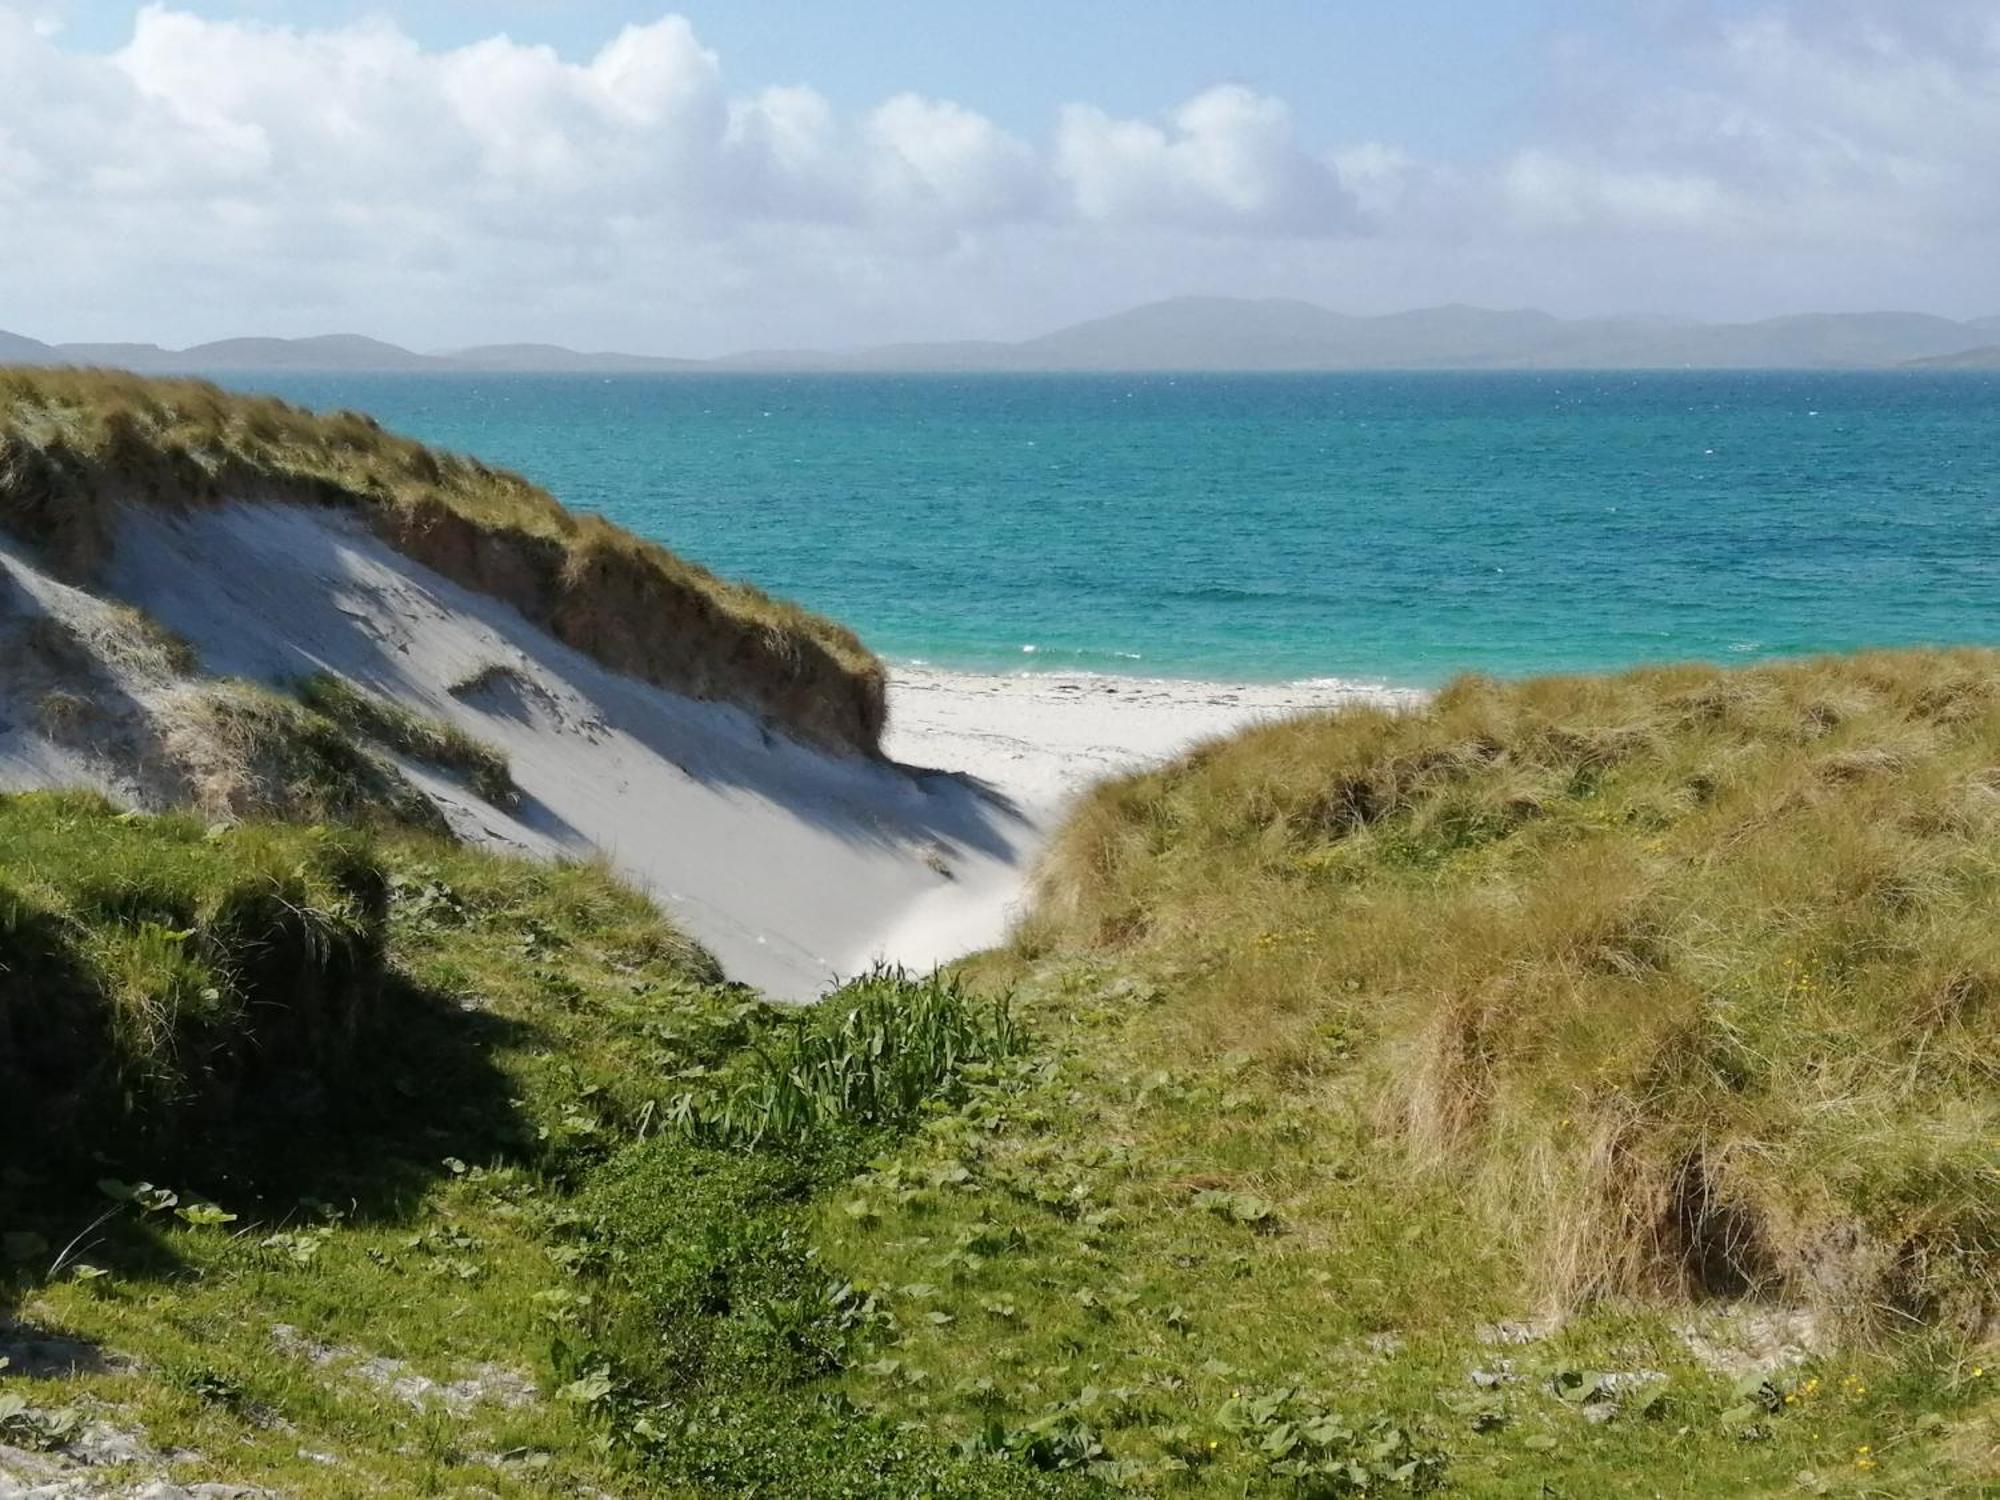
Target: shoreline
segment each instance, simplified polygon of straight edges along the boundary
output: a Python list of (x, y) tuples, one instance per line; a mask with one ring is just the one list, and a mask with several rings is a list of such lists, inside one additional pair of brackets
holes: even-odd
[(883, 750), (921, 780), (932, 772), (969, 779), (1004, 809), (1011, 826), (1008, 850), (1000, 859), (958, 863), (953, 880), (904, 908), (875, 939), (870, 957), (923, 970), (1002, 943), (1019, 916), (1043, 851), (1076, 799), (1102, 780), (1162, 763), (1200, 743), (1267, 720), (1319, 709), (1366, 704), (1414, 705), (1429, 696), (1424, 691), (1323, 679), (1282, 684), (1249, 684), (1048, 672), (983, 674), (906, 666), (890, 668), (890, 719)]
[(1303, 712), (1364, 704), (1409, 706), (1426, 700), (1427, 690), (1327, 677), (1285, 682), (1238, 682), (1070, 671), (975, 672), (897, 663), (889, 667), (890, 720), (883, 747), (894, 760), (910, 766), (971, 774), (1033, 811), (1053, 818), (1098, 780), (1161, 763), (1203, 741), (1261, 722)]
[(1131, 664), (1129, 669), (1100, 665), (1052, 664), (1047, 657), (1021, 657), (1018, 664), (970, 665), (947, 663), (920, 656), (892, 656), (876, 653), (891, 678), (900, 677), (1022, 681), (1028, 683), (1070, 680), (1080, 684), (1106, 683), (1164, 689), (1200, 689), (1230, 692), (1287, 692), (1308, 695), (1336, 692), (1426, 696), (1435, 688), (1390, 680), (1377, 676), (1299, 675), (1269, 677), (1193, 671), (1147, 670), (1145, 657), (1113, 653)]

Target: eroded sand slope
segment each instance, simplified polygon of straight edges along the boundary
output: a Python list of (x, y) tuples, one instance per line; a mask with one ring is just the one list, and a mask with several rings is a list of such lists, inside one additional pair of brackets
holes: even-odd
[[(522, 797), (503, 810), (434, 768), (396, 761), (462, 836), (543, 856), (605, 857), (652, 894), (739, 979), (779, 998), (807, 999), (879, 959), (921, 969), (999, 941), (1015, 912), (1032, 861), (1067, 800), (1097, 777), (1144, 764), (1253, 719), (1380, 694), (1338, 683), (1249, 688), (1100, 678), (969, 678), (915, 670), (895, 680), (887, 761), (833, 753), (789, 739), (736, 707), (692, 699), (614, 672), (556, 640), (504, 603), (456, 584), (393, 549), (337, 510), (273, 504), (233, 504), (177, 512), (148, 506), (123, 512), (110, 561), (88, 592), (53, 579), (23, 546), (0, 538), (0, 641), (58, 640), (61, 651), (20, 650), (0, 678), (0, 787), (88, 783), (144, 807), (184, 802), (200, 756), (175, 743), (176, 725), (216, 678), (245, 678), (280, 689), (313, 672), (331, 673), (505, 750)], [(196, 648), (195, 679), (163, 662), (111, 600), (133, 605)], [(88, 725), (51, 726), (49, 706), (67, 688), (91, 699)]]
[[(1034, 827), (1003, 797), (959, 776), (805, 748), (733, 707), (691, 700), (611, 672), (551, 638), (507, 606), (446, 581), (328, 509), (238, 504), (176, 514), (151, 508), (126, 511), (100, 591), (138, 607), (197, 648), (202, 672), (279, 684), (326, 670), (505, 749), (523, 797), (504, 812), (422, 765), (402, 766), (465, 835), (542, 855), (605, 856), (650, 891), (740, 979), (779, 997), (806, 999), (879, 957), (921, 967), (1001, 936)], [(12, 785), (86, 782), (150, 802), (117, 742), (59, 748), (37, 730), (27, 692), (16, 692), (0, 733), (0, 779)], [(96, 601), (41, 574), (20, 548), (8, 547), (4, 561), (15, 612), (90, 613)]]

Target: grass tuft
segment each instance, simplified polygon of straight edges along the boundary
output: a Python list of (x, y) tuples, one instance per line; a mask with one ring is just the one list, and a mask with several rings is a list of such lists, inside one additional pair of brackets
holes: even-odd
[(677, 1114), (695, 1140), (756, 1146), (771, 1141), (797, 1144), (829, 1129), (906, 1128), (925, 1107), (958, 1102), (970, 1082), (991, 1077), (995, 1066), (1019, 1055), (1027, 1044), (1004, 999), (970, 999), (957, 980), (937, 974), (917, 981), (898, 969), (880, 967), (828, 994), (783, 1037), (750, 1050), (756, 1064), (749, 1077), (711, 1105), (690, 1094), (677, 1104)]
[(167, 752), (191, 779), (196, 808), (213, 818), (287, 818), (378, 826), (387, 824), (444, 832), (447, 826), (437, 807), (391, 764), (362, 748), (343, 724), (250, 682), (207, 680), (188, 685), (164, 706), (161, 715)]
[(1054, 846), (1020, 955), (1110, 955), (1144, 968), (1201, 974), (1173, 986), (1172, 1026), (1191, 1055), (1238, 1048), (1306, 1080), (1340, 1075), (1387, 1148), (1462, 1185), (1496, 1231), (1531, 1247), (1530, 1279), (1555, 1306), (1626, 1294), (1683, 1298), (1758, 1293), (1807, 1302), (1848, 1328), (1984, 1323), (2000, 1271), (2000, 1198), (1991, 1191), (1990, 1143), (2000, 1136), (2000, 954), (1988, 915), (1999, 890), (2000, 654), (1970, 650), (1819, 660), (1731, 672), (1691, 667), (1509, 685), (1463, 678), (1419, 711), (1349, 710), (1256, 729), (1093, 795)]
[(196, 819), (124, 813), (94, 794), (35, 793), (0, 797), (0, 1037), (0, 1092), (11, 1147), (29, 1142), (58, 1157), (137, 1135), (159, 1145), (205, 1113), (231, 1108), (240, 1094), (293, 1071), (337, 1068), (379, 987), (385, 915), (384, 875), (365, 841), (349, 834), (263, 824), (213, 832)]
[(504, 752), (444, 721), (429, 718), (333, 675), (318, 672), (293, 685), (299, 700), (308, 708), (356, 734), (416, 759), (463, 775), (475, 791), (488, 802), (503, 808), (513, 806), (520, 796)]

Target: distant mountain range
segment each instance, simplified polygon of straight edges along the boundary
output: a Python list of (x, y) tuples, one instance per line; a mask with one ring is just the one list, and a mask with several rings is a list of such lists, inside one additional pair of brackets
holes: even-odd
[(50, 344), (0, 330), (0, 363), (115, 365), (148, 373), (237, 373), (266, 371), (595, 373), (758, 371), (955, 372), (988, 371), (1223, 371), (1969, 367), (2000, 367), (2000, 315), (1960, 321), (1916, 313), (1806, 314), (1747, 323), (1715, 324), (1655, 319), (1562, 319), (1546, 313), (1448, 306), (1380, 316), (1351, 316), (1297, 300), (1184, 297), (1146, 305), (1019, 342), (905, 343), (855, 351), (765, 350), (705, 360), (572, 350), (548, 344), (496, 344), (440, 353), (422, 353), (349, 333), (300, 339), (236, 338), (173, 351), (150, 343)]
[(1990, 344), (1953, 354), (1933, 357), (1912, 362), (1913, 367), (1945, 369), (2000, 369), (2000, 344)]
[(291, 339), (264, 337), (233, 338), (175, 350), (148, 343), (48, 343), (0, 330), (0, 362), (19, 364), (113, 366), (146, 373), (225, 373), (271, 371), (318, 372), (476, 372), (609, 373), (706, 369), (706, 362), (615, 353), (584, 353), (552, 345), (514, 344), (483, 346), (441, 354), (424, 354), (362, 335), (340, 334)]

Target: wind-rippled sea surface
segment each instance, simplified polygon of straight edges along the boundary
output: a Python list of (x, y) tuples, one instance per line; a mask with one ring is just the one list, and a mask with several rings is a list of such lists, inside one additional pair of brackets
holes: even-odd
[(572, 506), (595, 510), (706, 564), (849, 622), (885, 657), (973, 669), (1059, 669), (1236, 679), (1359, 678), (1428, 686), (1466, 669), (1509, 675), (1693, 658), (1724, 661), (1874, 645), (2000, 641), (2000, 375), (1891, 373), (1125, 376), (268, 376), (231, 380), (318, 406), (356, 406), (398, 429), (525, 472)]

